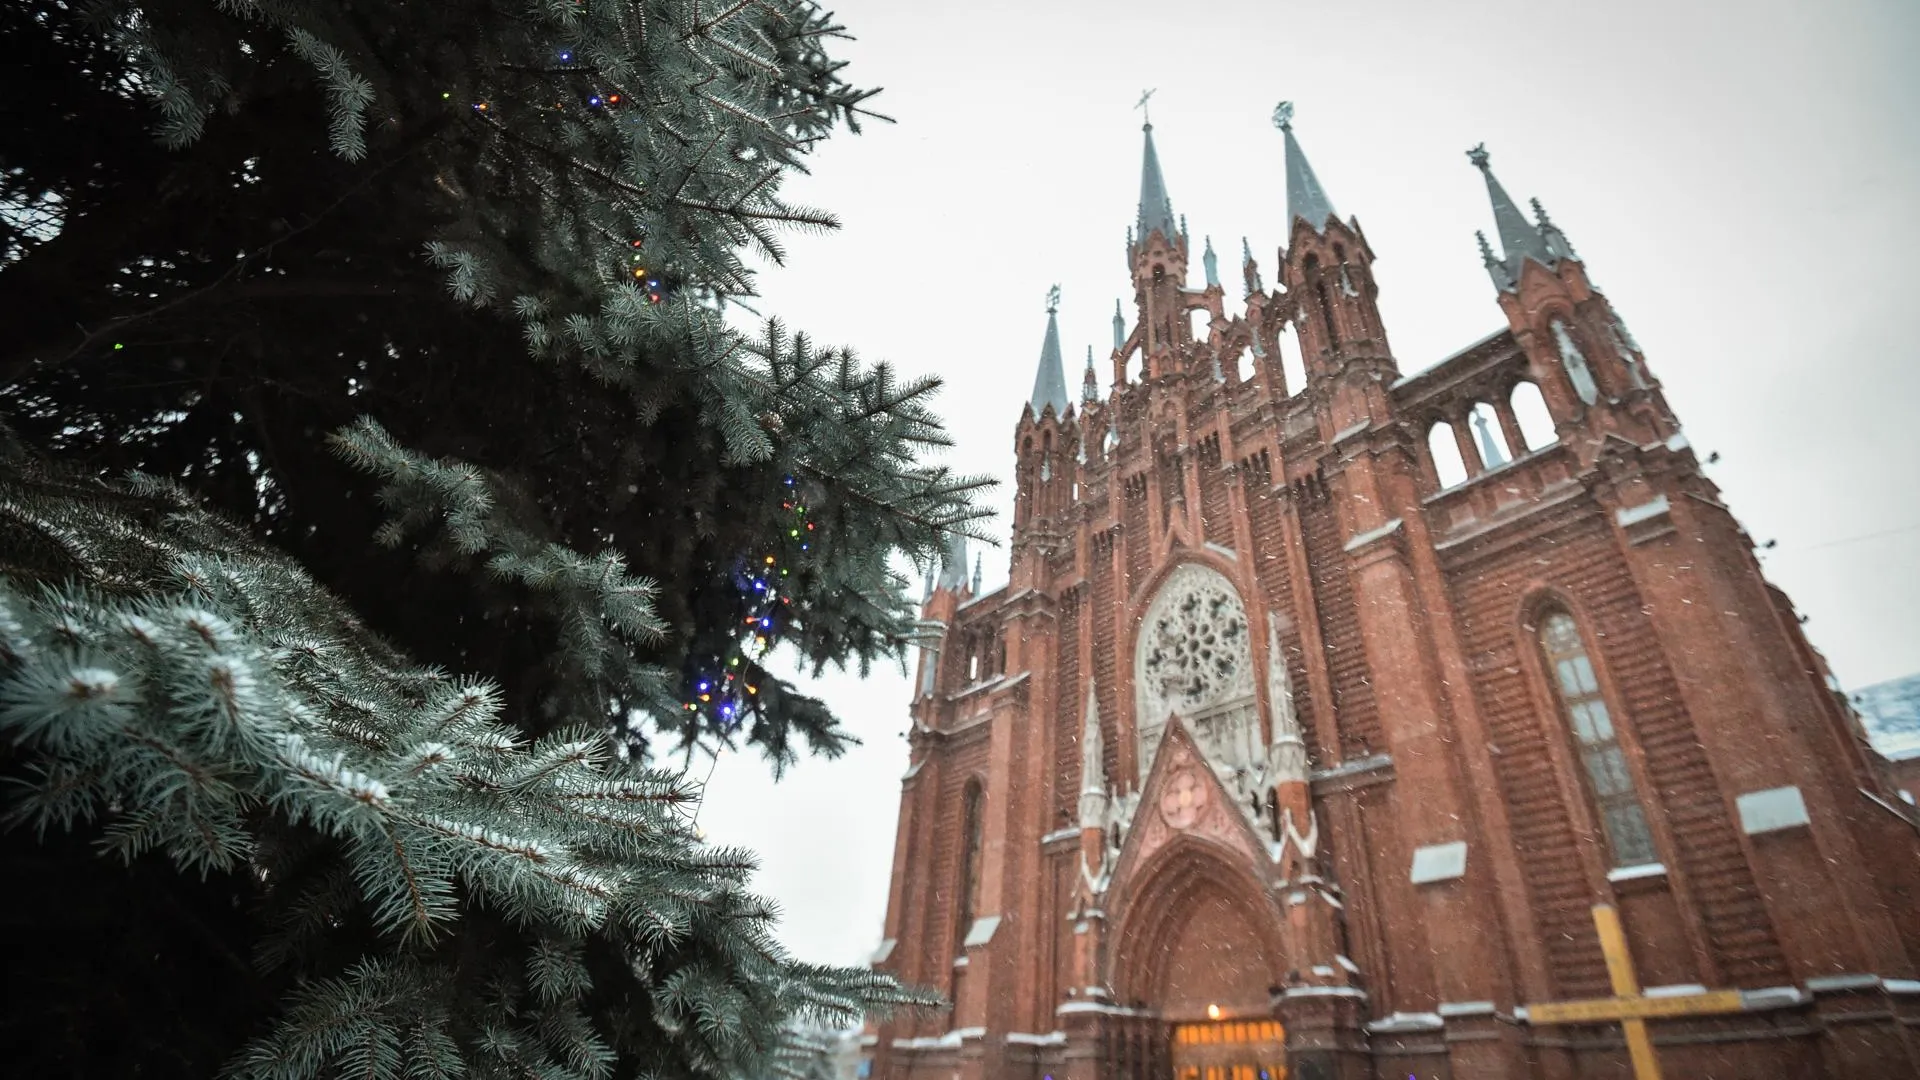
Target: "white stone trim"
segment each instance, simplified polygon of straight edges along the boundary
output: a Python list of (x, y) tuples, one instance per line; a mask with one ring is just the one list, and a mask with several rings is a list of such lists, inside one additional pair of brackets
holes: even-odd
[(1323, 997), (1348, 997), (1364, 1000), (1369, 996), (1359, 988), (1344, 986), (1300, 986), (1288, 988), (1282, 994), (1282, 998)]
[(1675, 997), (1708, 993), (1707, 988), (1700, 984), (1666, 984), (1643, 988), (1642, 995), (1648, 998)]
[(1390, 754), (1378, 753), (1365, 758), (1344, 761), (1336, 765), (1311, 772), (1309, 779), (1315, 783), (1334, 780), (1390, 767), (1393, 763)]
[(1335, 434), (1332, 439), (1330, 445), (1336, 445), (1352, 437), (1368, 430), (1372, 424), (1370, 419), (1363, 419)]
[(1736, 800), (1741, 826), (1748, 836), (1810, 825), (1810, 820), (1804, 799), (1798, 787), (1789, 785), (1739, 795)]
[(1880, 988), (1882, 981), (1879, 977), (1871, 974), (1849, 973), (1809, 978), (1806, 982), (1807, 989), (1815, 994), (1840, 991)]
[(1428, 884), (1457, 879), (1464, 876), (1469, 845), (1463, 839), (1444, 843), (1423, 846), (1414, 850), (1410, 872), (1410, 883), (1417, 885)]
[(1237, 552), (1231, 548), (1212, 541), (1203, 542), (1203, 548), (1227, 559), (1237, 561)]
[(970, 966), (970, 958), (964, 955), (961, 955), (954, 958), (952, 964), (952, 968), (964, 968)]
[(1396, 517), (1374, 529), (1351, 537), (1344, 546), (1344, 552), (1353, 552), (1375, 541), (1395, 533), (1403, 527), (1403, 519)]
[(1811, 995), (1806, 991), (1794, 986), (1778, 986), (1740, 992), (1744, 1008), (1748, 1011), (1753, 1011), (1801, 1005), (1811, 1000)]
[(1607, 881), (1614, 883), (1665, 876), (1668, 872), (1664, 864), (1655, 862), (1614, 868), (1607, 873)]
[(1062, 1004), (1056, 1008), (1056, 1015), (1089, 1014), (1109, 1015), (1125, 1017), (1151, 1017), (1155, 1015), (1151, 1011), (1134, 1009), (1093, 1001), (1070, 1001)]
[(1428, 1012), (1411, 1013), (1403, 1012), (1394, 1012), (1388, 1017), (1368, 1022), (1364, 1029), (1373, 1034), (1419, 1032), (1443, 1030), (1446, 1022), (1440, 1014)]
[(1068, 839), (1077, 837), (1082, 832), (1082, 828), (1078, 826), (1069, 826), (1044, 835), (1039, 842), (1042, 847)]
[(874, 965), (885, 963), (891, 955), (897, 945), (897, 939), (887, 938), (882, 941), (872, 955), (869, 962)]
[(1442, 1002), (1437, 1007), (1438, 1015), (1444, 1018), (1488, 1016), (1497, 1014), (1494, 1002), (1482, 1000), (1480, 1001), (1452, 1002)]
[(951, 1030), (945, 1034), (937, 1037), (925, 1036), (908, 1039), (895, 1039), (892, 1044), (893, 1048), (903, 1050), (947, 1049), (960, 1047), (965, 1040), (978, 1040), (984, 1038), (987, 1030), (983, 1027), (970, 1027)]
[(1067, 1038), (1063, 1031), (1055, 1031), (1043, 1035), (1039, 1034), (1016, 1032), (1010, 1032), (1005, 1037), (1005, 1042), (1012, 1045), (1045, 1046), (1062, 1046), (1066, 1044)]
[(1618, 523), (1623, 527), (1628, 527), (1670, 512), (1671, 506), (1665, 494), (1658, 494), (1647, 502), (1634, 506), (1621, 508), (1616, 515)]
[(1888, 993), (1901, 994), (1920, 994), (1920, 980), (1892, 979), (1882, 979), (1882, 986)]
[(963, 948), (974, 948), (984, 946), (990, 942), (1001, 921), (1001, 915), (982, 916), (974, 920), (963, 942)]

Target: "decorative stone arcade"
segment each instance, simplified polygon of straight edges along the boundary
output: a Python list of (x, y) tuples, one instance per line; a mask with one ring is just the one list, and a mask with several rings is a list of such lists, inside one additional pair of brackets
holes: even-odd
[(1189, 235), (1173, 210), (1147, 128), (1139, 214), (1127, 253), (1135, 311), (1115, 311), (1109, 394), (1089, 362), (1079, 402), (1069, 401), (1054, 293), (1032, 397), (1014, 429), (1017, 486), (1008, 584), (985, 593), (960, 540), (929, 587), (881, 968), (950, 997), (949, 1011), (901, 1017), (874, 1032), (874, 1075), (893, 1080), (1583, 1080), (1659, 1066), (1670, 1076), (1920, 1076), (1920, 825), (1885, 785), (1785, 597), (1763, 579), (1746, 537), (1702, 472), (1640, 348), (1545, 211), (1522, 215), (1477, 147), (1502, 251), (1482, 250), (1506, 327), (1416, 374), (1402, 375), (1379, 316), (1372, 249), (1356, 218), (1339, 219), (1281, 109), (1289, 226), (1271, 290), (1245, 241), (1243, 304), (1231, 312), (1211, 242), (1202, 243), (1203, 286), (1188, 284)]

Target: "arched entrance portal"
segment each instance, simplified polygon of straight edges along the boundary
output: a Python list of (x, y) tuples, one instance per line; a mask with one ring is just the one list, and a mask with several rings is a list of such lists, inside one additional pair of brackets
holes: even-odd
[(1154, 1049), (1127, 1075), (1169, 1080), (1287, 1080), (1284, 1025), (1272, 1012), (1273, 988), (1283, 979), (1283, 947), (1278, 916), (1256, 877), (1205, 841), (1185, 837), (1172, 843), (1141, 876), (1141, 887), (1129, 892), (1114, 944), (1114, 986), (1122, 1000), (1139, 1002), (1154, 1019)]

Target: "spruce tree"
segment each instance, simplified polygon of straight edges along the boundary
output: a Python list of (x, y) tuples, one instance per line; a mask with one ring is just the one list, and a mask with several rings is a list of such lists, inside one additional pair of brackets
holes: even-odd
[(755, 259), (780, 259), (780, 231), (834, 224), (779, 193), (818, 141), (872, 117), (828, 49), (841, 29), (799, 0), (564, 0), (358, 5), (296, 0), (34, 1), (0, 9), (6, 125), (0, 125), (0, 408), (0, 716), (10, 788), (7, 1038), (12, 1066), (46, 1074), (746, 1076), (764, 1073), (797, 1015), (844, 1025), (865, 1009), (917, 999), (882, 977), (792, 963), (772, 940), (770, 907), (744, 890), (750, 858), (701, 846), (686, 820), (696, 790), (661, 765), (685, 750), (751, 746), (783, 765), (805, 750), (835, 754), (849, 737), (827, 710), (763, 666), (782, 643), (815, 666), (894, 656), (912, 626), (892, 558), (931, 559), (971, 519), (975, 482), (924, 460), (945, 438), (927, 402), (935, 388), (743, 312)]

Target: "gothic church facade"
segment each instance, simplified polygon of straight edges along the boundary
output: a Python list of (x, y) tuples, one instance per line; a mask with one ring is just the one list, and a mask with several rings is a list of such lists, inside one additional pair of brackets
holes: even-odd
[[(1478, 150), (1502, 249), (1481, 242), (1504, 327), (1419, 373), (1404, 375), (1382, 328), (1368, 240), (1356, 219), (1337, 218), (1282, 109), (1290, 232), (1268, 289), (1249, 250), (1231, 303), (1209, 242), (1199, 288), (1147, 126), (1139, 213), (1128, 251), (1135, 310), (1115, 313), (1111, 392), (1099, 396), (1091, 356), (1080, 400), (1070, 401), (1051, 310), (1033, 395), (1014, 428), (1018, 478), (1009, 585), (983, 596), (958, 546), (930, 593), (879, 968), (949, 995), (950, 1011), (902, 1016), (878, 1030), (873, 1075), (894, 1080), (1279, 1080), (1565, 1080), (1633, 1075), (1618, 1022), (1545, 1023), (1555, 1003), (1636, 996), (1721, 1002), (1717, 1011), (1645, 1021), (1668, 1077), (1920, 1077), (1920, 845), (1913, 816), (1875, 774), (1859, 726), (1681, 433), (1653, 367), (1546, 213), (1522, 214)], [(1595, 909), (1623, 927), (1628, 992), (1611, 975)]]

